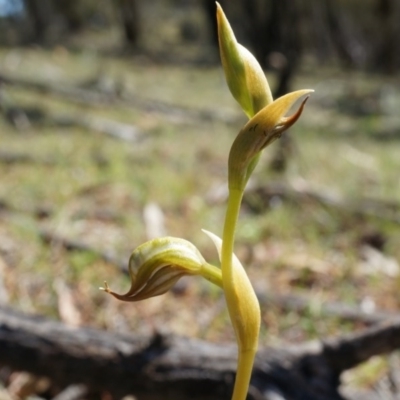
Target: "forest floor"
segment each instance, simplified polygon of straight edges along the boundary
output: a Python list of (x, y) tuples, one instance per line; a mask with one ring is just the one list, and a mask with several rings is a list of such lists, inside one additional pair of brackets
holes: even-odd
[[(92, 52), (71, 52), (61, 47), (52, 50), (22, 49), (0, 50), (0, 75), (10, 80), (1, 86), (0, 159), (0, 300), (24, 311), (45, 314), (75, 325), (88, 325), (121, 332), (148, 334), (160, 330), (222, 342), (234, 340), (221, 290), (198, 278), (184, 278), (168, 294), (138, 303), (121, 303), (98, 289), (106, 279), (112, 289), (121, 293), (129, 289), (129, 280), (111, 260), (116, 258), (126, 265), (133, 249), (156, 234), (183, 237), (196, 245), (208, 261), (218, 265), (218, 257), (210, 240), (200, 230), (204, 228), (221, 236), (225, 207), (227, 161), (230, 145), (245, 120), (227, 88), (220, 67), (161, 65), (141, 57), (126, 58), (104, 57)], [(317, 67), (309, 65), (298, 74), (293, 87), (315, 89), (299, 122), (289, 131), (292, 141), (286, 152), (287, 169), (276, 173), (270, 166), (279, 148), (278, 142), (266, 149), (255, 172), (240, 216), (235, 252), (246, 267), (257, 291), (273, 299), (262, 304), (261, 346), (292, 344), (357, 330), (365, 325), (365, 320), (328, 314), (323, 305), (339, 303), (367, 313), (397, 312), (400, 306), (400, 115), (400, 86), (397, 79)], [(346, 374), (346, 382), (353, 385), (371, 385), (386, 372), (387, 359), (378, 357)], [(288, 294), (308, 299), (301, 311), (272, 298)], [(28, 85), (28, 81), (48, 86), (47, 92)], [(68, 240), (83, 246), (66, 246)], [(274, 74), (267, 75), (273, 87)]]

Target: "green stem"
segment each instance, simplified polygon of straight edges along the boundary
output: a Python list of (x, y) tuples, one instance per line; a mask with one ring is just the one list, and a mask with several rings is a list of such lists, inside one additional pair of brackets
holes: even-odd
[(240, 350), (239, 348), (238, 363), (234, 391), (232, 396), (232, 400), (245, 400), (247, 396), (255, 357), (256, 353), (256, 350)]
[(243, 191), (238, 189), (231, 189), (229, 193), (228, 202), (225, 218), (221, 256), (221, 266), (224, 289), (233, 283), (232, 256), (234, 248), (234, 244), (236, 227), (243, 195)]
[[(243, 191), (238, 189), (231, 189), (229, 195), (223, 233), (223, 239), (221, 257), (222, 283), (231, 319), (237, 318), (235, 302), (240, 301), (237, 297), (237, 293), (235, 291), (232, 261), (236, 228), (242, 199), (243, 195)], [(232, 400), (245, 400), (247, 395), (256, 351), (256, 349), (243, 348), (241, 342), (237, 336), (238, 348), (238, 366)]]
[(221, 269), (214, 266), (208, 263), (205, 263), (202, 267), (200, 274), (206, 279), (212, 283), (222, 288), (223, 287), (222, 282), (222, 278)]

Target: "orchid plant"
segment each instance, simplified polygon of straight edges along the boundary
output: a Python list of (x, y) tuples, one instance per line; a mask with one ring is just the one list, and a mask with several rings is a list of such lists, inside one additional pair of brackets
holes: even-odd
[[(253, 55), (244, 47), (237, 42), (229, 23), (220, 5), (217, 2), (217, 17), (220, 53), (222, 64), (229, 89), (249, 119), (236, 137), (230, 150), (228, 161), (228, 181), (229, 193), (222, 238), (208, 231), (204, 231), (211, 239), (218, 250), (221, 267), (209, 264), (193, 244), (181, 238), (165, 237), (151, 240), (137, 247), (130, 257), (129, 264), (131, 287), (127, 293), (121, 295), (112, 291), (106, 283), (102, 289), (120, 300), (131, 302), (142, 300), (165, 293), (184, 275), (199, 275), (222, 288), (238, 345), (238, 366), (232, 400), (245, 400), (248, 390), (254, 361), (257, 350), (260, 325), (260, 307), (252, 285), (243, 266), (233, 252), (236, 227), (244, 190), (264, 148), (280, 137), (282, 133), (297, 121), (312, 90), (299, 90), (273, 100), (269, 85), (261, 67)], [(299, 98), (304, 98), (296, 112), (288, 117), (284, 116)]]

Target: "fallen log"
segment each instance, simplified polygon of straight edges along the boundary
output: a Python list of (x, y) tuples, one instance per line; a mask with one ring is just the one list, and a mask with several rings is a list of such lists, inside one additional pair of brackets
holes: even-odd
[[(60, 388), (83, 383), (90, 391), (110, 393), (117, 398), (131, 393), (139, 399), (153, 400), (164, 399), (197, 399), (218, 400), (230, 398), (236, 365), (236, 346), (231, 344), (219, 344), (167, 334), (157, 333), (152, 337), (145, 337), (125, 335), (87, 328), (71, 328), (59, 322), (37, 316), (28, 315), (0, 306), (0, 364), (7, 365), (13, 369), (28, 371), (40, 376), (46, 376)], [(259, 350), (254, 369), (248, 399), (323, 400), (344, 400), (339, 391), (340, 374), (375, 355), (387, 353), (400, 347), (400, 318), (377, 325), (365, 331), (327, 340), (323, 342), (312, 342), (282, 349), (268, 348)]]

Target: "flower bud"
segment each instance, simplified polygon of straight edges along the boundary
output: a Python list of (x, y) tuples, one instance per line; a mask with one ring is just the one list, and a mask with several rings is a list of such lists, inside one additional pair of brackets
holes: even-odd
[(248, 117), (250, 118), (268, 104), (272, 102), (272, 97), (270, 88), (264, 73), (261, 67), (253, 55), (244, 47), (238, 43), (227, 19), (220, 5), (217, 2), (217, 18), (220, 55), (228, 86), (233, 96), (238, 102)]

